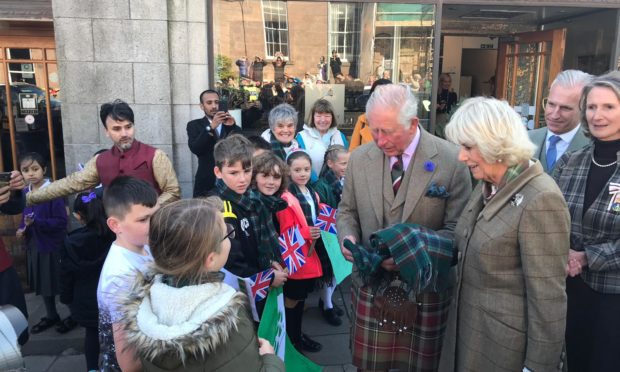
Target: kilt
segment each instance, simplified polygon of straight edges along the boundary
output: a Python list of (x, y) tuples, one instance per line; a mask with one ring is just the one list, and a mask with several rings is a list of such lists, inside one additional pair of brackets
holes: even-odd
[(357, 287), (353, 286), (351, 292), (354, 317), (352, 323), (351, 344), (353, 363), (357, 368), (369, 370), (380, 370), (399, 369), (403, 371), (434, 371), (438, 369), (443, 337), (446, 329), (449, 307), (451, 299), (451, 290), (440, 293), (424, 293), (417, 296), (417, 306), (418, 310), (413, 329), (407, 329), (401, 333), (378, 326), (377, 320), (371, 316), (372, 300), (372, 292), (368, 286)]

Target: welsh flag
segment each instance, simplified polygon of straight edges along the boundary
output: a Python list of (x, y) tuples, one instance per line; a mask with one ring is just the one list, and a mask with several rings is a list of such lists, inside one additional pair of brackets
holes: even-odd
[(275, 353), (283, 360), (287, 371), (304, 372), (317, 372), (322, 371), (321, 367), (308, 359), (296, 350), (286, 335), (286, 326), (284, 300), (282, 288), (272, 288), (269, 292), (258, 330), (258, 336), (267, 340), (274, 346)]

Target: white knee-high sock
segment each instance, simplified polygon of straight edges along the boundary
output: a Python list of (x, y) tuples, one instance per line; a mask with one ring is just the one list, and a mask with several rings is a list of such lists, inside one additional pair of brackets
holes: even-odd
[(323, 305), (325, 310), (331, 309), (333, 308), (332, 297), (335, 290), (336, 284), (336, 283), (335, 279), (332, 279), (332, 284), (329, 286), (325, 285), (321, 290), (321, 295), (320, 295), (324, 305)]

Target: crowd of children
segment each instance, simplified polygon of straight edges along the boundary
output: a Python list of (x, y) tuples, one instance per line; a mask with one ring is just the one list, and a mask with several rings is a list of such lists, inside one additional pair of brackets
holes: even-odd
[[(315, 223), (322, 202), (336, 208), (340, 197), (348, 153), (343, 146), (332, 146), (328, 149), (320, 179), (314, 186), (310, 184), (312, 160), (304, 150), (291, 151), (283, 160), (270, 149), (269, 143), (256, 136), (251, 141), (240, 135), (232, 135), (217, 144), (214, 150), (216, 186), (207, 198), (177, 201), (163, 206), (157, 204), (157, 191), (146, 182), (129, 176), (118, 177), (100, 193), (89, 191), (78, 193), (73, 204), (73, 216), (82, 226), (67, 234), (67, 209), (62, 198), (24, 209), (17, 237), (24, 237), (28, 252), (28, 276), (31, 287), (43, 298), (47, 314), (30, 332), (37, 333), (56, 326), (58, 332), (66, 332), (78, 324), (85, 328), (84, 349), (88, 370), (250, 370), (281, 371), (285, 368), (268, 341), (258, 338), (245, 295), (222, 282), (222, 268), (239, 277), (247, 277), (272, 268), (271, 287), (284, 287), (287, 336), (299, 351), (321, 351), (321, 345), (302, 332), (302, 319), (307, 295), (314, 290), (322, 291), (320, 307), (334, 313), (335, 322), (340, 320), (331, 299), (335, 283), (329, 259)], [(302, 248), (305, 264), (293, 272), (289, 272), (280, 252), (279, 237), (292, 229), (298, 231), (305, 243)], [(20, 168), (26, 183), (24, 194), (46, 186), (44, 158), (35, 153), (29, 153), (20, 158)], [(70, 308), (71, 317), (61, 321), (56, 308), (56, 295)], [(255, 305), (259, 318), (264, 308), (264, 299)]]

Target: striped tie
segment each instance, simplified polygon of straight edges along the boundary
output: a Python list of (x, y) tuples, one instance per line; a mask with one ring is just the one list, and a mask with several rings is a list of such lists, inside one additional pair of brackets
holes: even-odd
[(393, 165), (391, 169), (391, 174), (392, 184), (394, 195), (396, 195), (401, 184), (403, 175), (404, 173), (402, 156), (398, 154), (397, 159), (397, 160)]

